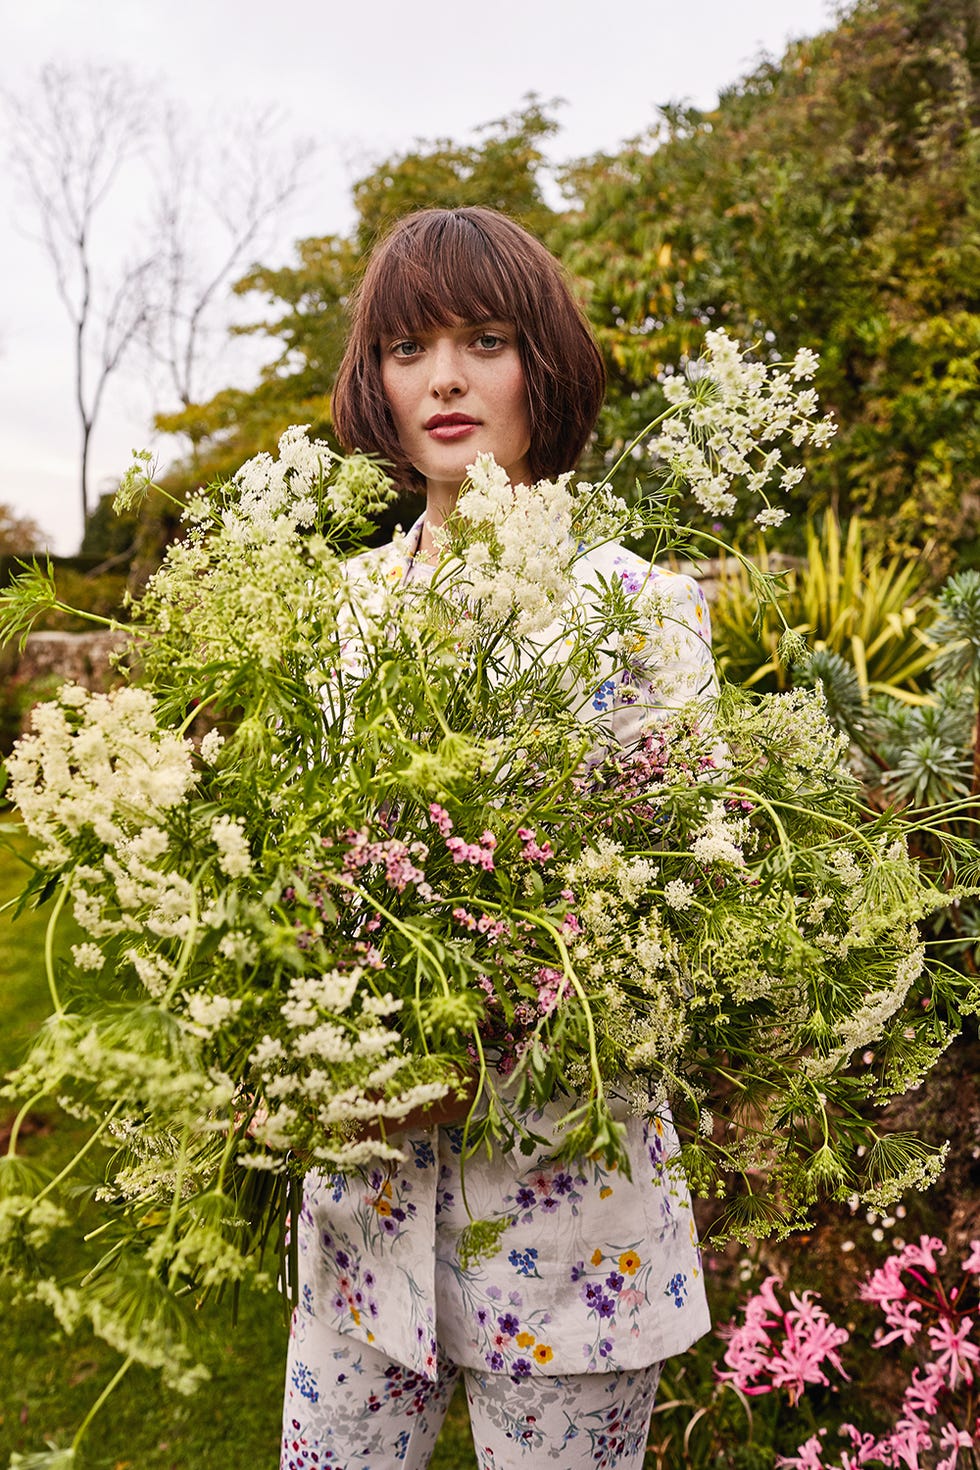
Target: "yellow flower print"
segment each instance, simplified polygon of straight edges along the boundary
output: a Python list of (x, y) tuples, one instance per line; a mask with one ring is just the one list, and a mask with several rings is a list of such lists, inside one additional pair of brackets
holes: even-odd
[(613, 1191), (610, 1186), (603, 1186), (599, 1192), (600, 1199), (605, 1199), (612, 1195)]
[(522, 1332), (517, 1335), (516, 1340), (517, 1345), (523, 1349), (530, 1348), (535, 1341), (535, 1338), (533, 1334), (526, 1332)]
[(599, 1266), (603, 1259), (603, 1253), (597, 1248), (592, 1254), (591, 1261), (594, 1266)]
[(391, 1212), (391, 1206), (390, 1201), (392, 1190), (390, 1181), (386, 1181), (376, 1197), (372, 1202), (372, 1206), (379, 1216), (384, 1217), (390, 1216)]
[(632, 1275), (636, 1273), (642, 1263), (638, 1254), (634, 1251), (629, 1250), (621, 1254), (618, 1262), (620, 1270), (625, 1274)]
[(542, 1365), (547, 1364), (553, 1357), (553, 1350), (548, 1346), (540, 1342), (534, 1349), (532, 1355), (537, 1363)]

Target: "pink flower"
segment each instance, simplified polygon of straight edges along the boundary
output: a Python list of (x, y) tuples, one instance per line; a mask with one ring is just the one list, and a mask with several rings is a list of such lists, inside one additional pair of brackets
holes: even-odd
[(903, 1397), (903, 1415), (907, 1420), (932, 1419), (939, 1411), (939, 1396), (945, 1386), (943, 1375), (937, 1369), (935, 1364), (929, 1364), (924, 1374), (917, 1366), (912, 1369), (909, 1385)]
[(935, 1354), (934, 1365), (937, 1370), (946, 1372), (949, 1389), (955, 1389), (960, 1379), (972, 1385), (974, 1377), (972, 1365), (980, 1361), (980, 1349), (970, 1338), (973, 1324), (971, 1317), (964, 1317), (957, 1327), (947, 1320), (942, 1318), (935, 1326), (928, 1327), (928, 1335)]
[(967, 1431), (959, 1429), (954, 1424), (946, 1424), (940, 1434), (940, 1448), (950, 1450), (948, 1457), (937, 1463), (936, 1470), (955, 1470), (957, 1463), (959, 1448), (972, 1449), (975, 1445), (974, 1437)]
[(433, 802), (429, 807), (429, 814), (443, 838), (448, 837), (453, 830), (453, 823), (447, 811), (437, 803)]
[(964, 1272), (976, 1274), (980, 1275), (980, 1240), (974, 1240), (970, 1242), (970, 1252), (963, 1262), (963, 1268)]
[(910, 1244), (903, 1248), (898, 1258), (901, 1268), (906, 1269), (913, 1266), (920, 1266), (930, 1274), (936, 1274), (938, 1269), (935, 1257), (945, 1255), (946, 1249), (941, 1239), (922, 1235), (918, 1245)]
[(779, 1470), (823, 1470), (822, 1448), (821, 1437), (826, 1434), (826, 1430), (821, 1430), (809, 1438), (803, 1445), (798, 1447), (796, 1455), (791, 1457), (777, 1457), (775, 1463)]
[(537, 842), (535, 833), (533, 829), (523, 827), (518, 829), (518, 836), (523, 844), (522, 855), (523, 860), (530, 862), (545, 862), (553, 856), (553, 849), (551, 843), (547, 841), (540, 845)]

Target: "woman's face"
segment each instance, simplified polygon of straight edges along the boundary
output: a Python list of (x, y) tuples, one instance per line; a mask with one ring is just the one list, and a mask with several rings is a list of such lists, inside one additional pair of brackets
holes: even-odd
[(411, 337), (394, 337), (381, 342), (381, 368), (383, 385), (401, 447), (409, 461), (426, 480), (428, 492), (455, 495), (466, 476), (466, 468), (480, 452), (491, 452), (513, 483), (527, 481), (531, 430), (528, 398), (513, 322), (493, 321), (437, 327)]

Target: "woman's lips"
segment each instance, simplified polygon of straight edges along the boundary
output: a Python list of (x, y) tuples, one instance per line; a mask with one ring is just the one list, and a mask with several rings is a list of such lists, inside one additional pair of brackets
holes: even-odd
[(479, 426), (474, 422), (437, 423), (427, 430), (430, 436), (440, 441), (452, 441), (464, 437)]
[(424, 425), (425, 430), (433, 437), (441, 441), (450, 441), (464, 437), (479, 426), (479, 422), (464, 414), (455, 413), (433, 415)]

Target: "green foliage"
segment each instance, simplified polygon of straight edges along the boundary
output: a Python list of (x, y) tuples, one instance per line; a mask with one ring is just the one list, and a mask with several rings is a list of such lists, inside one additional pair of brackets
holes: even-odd
[[(809, 678), (816, 672), (831, 688), (831, 701), (848, 710), (879, 693), (912, 702), (921, 696), (920, 679), (935, 658), (935, 646), (928, 633), (935, 612), (925, 590), (929, 570), (923, 561), (867, 549), (865, 523), (858, 517), (852, 518), (843, 537), (837, 518), (828, 510), (818, 523), (807, 522), (805, 560), (782, 570), (760, 537), (754, 559), (749, 565), (732, 557), (724, 558), (712, 620), (714, 649), (721, 668), (731, 682), (769, 690), (787, 688), (795, 676), (779, 649), (785, 626), (803, 637), (819, 659)], [(775, 601), (759, 602), (759, 572), (774, 579)]]
[(797, 504), (819, 501), (889, 521), (882, 533), (897, 544), (932, 536), (944, 553), (974, 525), (980, 449), (980, 260), (975, 247), (980, 200), (978, 101), (980, 22), (974, 0), (861, 0), (826, 34), (798, 43), (723, 95), (715, 111), (663, 108), (658, 128), (617, 154), (585, 160), (565, 170), (564, 183), (575, 206), (553, 236), (572, 271), (592, 282), (590, 307), (613, 379), (600, 442), (629, 441), (660, 408), (658, 378), (665, 366), (697, 350), (706, 327), (721, 324), (760, 344), (760, 351), (817, 345), (823, 358), (816, 385), (842, 426), (833, 454), (797, 497)]

